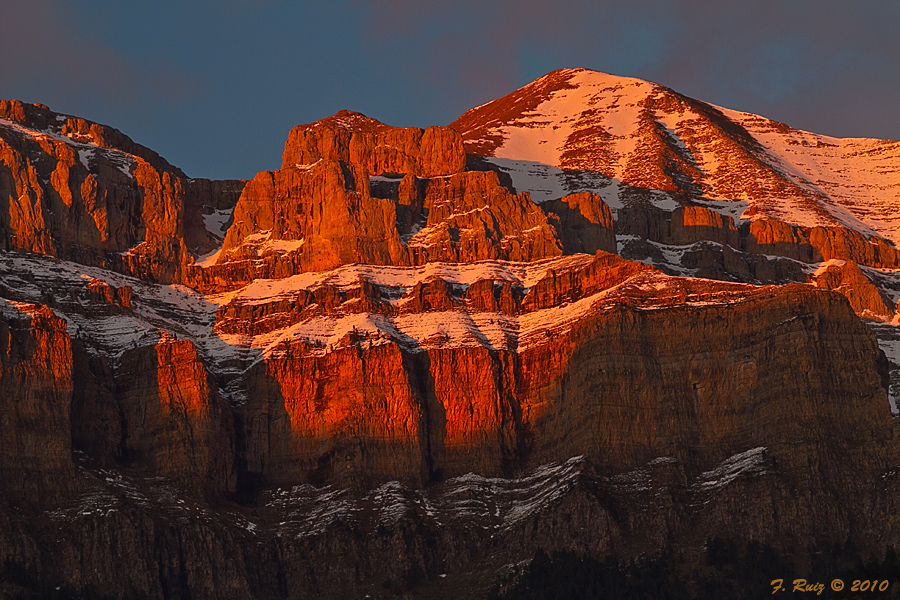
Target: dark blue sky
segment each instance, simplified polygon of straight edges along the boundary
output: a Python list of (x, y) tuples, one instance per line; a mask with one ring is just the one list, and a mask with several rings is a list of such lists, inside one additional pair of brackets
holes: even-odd
[(797, 127), (831, 135), (900, 139), (897, 107), (900, 96), (900, 3), (890, 0), (749, 0), (738, 2), (699, 0), (632, 0), (628, 2), (455, 0), (451, 2), (335, 0), (320, 2), (276, 0), (160, 0), (138, 3), (115, 0), (4, 0), (0, 7), (0, 97), (45, 103), (53, 109), (111, 125), (157, 151), (192, 177), (250, 178), (259, 170), (278, 168), (286, 134), (293, 125), (313, 121), (347, 107), (394, 125), (445, 125), (470, 108), (499, 97), (557, 67), (581, 67), (648, 79), (704, 101), (768, 116)]

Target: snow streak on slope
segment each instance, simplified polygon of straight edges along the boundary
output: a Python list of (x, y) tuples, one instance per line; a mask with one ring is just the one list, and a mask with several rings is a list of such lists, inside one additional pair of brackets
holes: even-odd
[(865, 233), (876, 233), (896, 243), (900, 242), (900, 142), (861, 138), (836, 138), (793, 129), (755, 115), (724, 109), (719, 109), (732, 120), (742, 125), (776, 159), (787, 175), (800, 185), (814, 193), (823, 195), (825, 208), (841, 223)]
[(285, 519), (271, 525), (280, 535), (300, 538), (325, 534), (332, 524), (352, 519), (358, 521), (389, 525), (401, 520), (450, 524), (462, 528), (501, 530), (517, 526), (557, 503), (580, 482), (586, 461), (578, 455), (562, 463), (543, 464), (521, 478), (491, 478), (469, 473), (424, 490), (411, 489), (396, 481), (387, 482), (362, 497), (356, 496), (347, 489), (336, 489), (331, 486), (320, 488), (306, 484), (267, 493), (263, 511), (276, 508), (275, 514)]
[(361, 278), (383, 287), (409, 289), (418, 284), (437, 277), (450, 283), (468, 286), (478, 280), (487, 279), (510, 282), (529, 289), (551, 270), (570, 269), (589, 264), (594, 257), (584, 254), (576, 254), (559, 258), (545, 259), (527, 263), (521, 262), (487, 260), (470, 263), (429, 263), (415, 267), (363, 265), (355, 264), (342, 266), (330, 271), (320, 272), (307, 272), (281, 279), (257, 279), (229, 297), (244, 303), (265, 303), (294, 294), (300, 289), (309, 289), (324, 285), (347, 287), (357, 285)]
[[(656, 271), (643, 271), (608, 287), (558, 305), (508, 314), (493, 310), (482, 310), (465, 301), (463, 293), (470, 283), (484, 279), (522, 284), (523, 293), (552, 271), (551, 279), (587, 264), (593, 258), (585, 254), (543, 261), (537, 269), (535, 264), (487, 261), (473, 265), (439, 264), (416, 268), (353, 266), (342, 267), (327, 274), (308, 274), (282, 280), (259, 281), (230, 296), (231, 305), (240, 315), (244, 307), (271, 306), (280, 314), (273, 329), (252, 335), (233, 333), (229, 323), (221, 322), (220, 336), (230, 344), (259, 348), (265, 357), (292, 351), (292, 342), (303, 342), (308, 353), (323, 354), (352, 343), (365, 347), (394, 342), (413, 352), (430, 348), (479, 347), (520, 352), (566, 333), (591, 315), (612, 307), (621, 300), (635, 300), (635, 304), (645, 309), (658, 309), (673, 303), (693, 306), (736, 303), (743, 300), (752, 286), (717, 282), (717, 291), (710, 295), (703, 280), (688, 280), (672, 277)], [(359, 286), (361, 280), (391, 288), (381, 290), (391, 308), (375, 313), (355, 311), (356, 296), (337, 308), (323, 314), (316, 304), (303, 309), (292, 309), (327, 281), (337, 288), (351, 289)], [(449, 286), (458, 288), (455, 308), (424, 311), (407, 309), (412, 287), (430, 279), (437, 273)]]
[(527, 291), (551, 271), (558, 272), (587, 266), (593, 259), (590, 255), (579, 254), (529, 263), (502, 261), (481, 261), (474, 263), (431, 263), (418, 267), (395, 267), (360, 265), (348, 265), (323, 273), (306, 273), (279, 280), (258, 280), (236, 292), (209, 298), (215, 302), (231, 302), (240, 305), (292, 304), (299, 294), (327, 285), (349, 290), (364, 280), (380, 287), (388, 302), (402, 312), (398, 315), (372, 314), (341, 310), (330, 314), (314, 314), (292, 325), (254, 336), (220, 333), (220, 337), (230, 344), (259, 348), (266, 357), (285, 351), (291, 341), (301, 341), (311, 347), (310, 352), (325, 353), (348, 342), (349, 335), (369, 346), (394, 341), (415, 352), (423, 348), (480, 346), (495, 349), (523, 349), (535, 340), (540, 341), (539, 332), (553, 329), (559, 331), (567, 329), (588, 313), (603, 294), (597, 294), (562, 307), (553, 307), (517, 317), (495, 312), (472, 311), (462, 306), (458, 309), (426, 312), (405, 312), (403, 308), (409, 300), (407, 293), (417, 285), (439, 278), (463, 291), (474, 282), (485, 279), (513, 284)]
[(878, 339), (879, 347), (884, 353), (890, 364), (889, 400), (892, 414), (896, 417), (900, 417), (900, 327), (900, 323), (896, 319), (893, 325), (870, 324)]
[(584, 70), (570, 70), (571, 76), (568, 81), (569, 87), (556, 91), (534, 111), (526, 113), (505, 127), (498, 128), (498, 133), (505, 139), (492, 155), (498, 158), (530, 161), (558, 167), (561, 162), (560, 158), (571, 135), (586, 124), (592, 115), (603, 112), (603, 132), (615, 139), (615, 155), (624, 157), (634, 150), (636, 143), (632, 129), (640, 114), (639, 102), (654, 89), (654, 85), (640, 80), (615, 76)]

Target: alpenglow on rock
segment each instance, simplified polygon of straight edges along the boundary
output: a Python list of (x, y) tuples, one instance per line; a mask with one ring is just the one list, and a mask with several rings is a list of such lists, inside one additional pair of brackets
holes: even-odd
[(712, 576), (709, 547), (750, 539), (765, 556), (818, 561), (840, 547), (876, 554), (898, 539), (897, 402), (900, 391), (900, 336), (895, 165), (900, 149), (895, 142), (828, 138), (691, 99), (650, 82), (575, 69), (555, 71), (499, 100), (471, 110), (448, 127), (396, 128), (349, 110), (290, 130), (280, 167), (246, 181), (196, 180), (111, 128), (15, 101), (0, 101), (0, 569), (0, 596), (299, 598), (483, 598), (529, 584), (527, 566), (536, 556), (644, 559), (680, 549), (670, 577)]

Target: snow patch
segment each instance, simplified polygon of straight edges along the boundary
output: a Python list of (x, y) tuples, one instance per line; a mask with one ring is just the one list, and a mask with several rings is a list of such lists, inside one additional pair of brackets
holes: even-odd
[(720, 463), (715, 469), (700, 474), (700, 481), (696, 484), (700, 489), (705, 491), (724, 487), (742, 475), (756, 475), (765, 473), (766, 447), (757, 447), (732, 456)]
[(295, 163), (295, 167), (299, 170), (304, 171), (308, 171), (320, 163), (322, 160), (321, 158), (313, 163), (303, 164)]
[(227, 209), (225, 210), (215, 210), (211, 213), (202, 215), (206, 230), (219, 240), (224, 238), (226, 231), (226, 226), (233, 213), (233, 209)]

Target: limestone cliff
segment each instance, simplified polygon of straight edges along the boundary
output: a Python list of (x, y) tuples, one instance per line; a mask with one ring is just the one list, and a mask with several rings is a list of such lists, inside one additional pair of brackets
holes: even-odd
[(154, 152), (139, 145), (115, 129), (78, 118), (54, 113), (44, 106), (4, 100), (0, 102), (0, 243), (4, 249), (21, 249), (100, 266), (163, 282), (180, 281), (190, 260), (190, 252), (207, 251), (214, 240), (203, 226), (200, 202), (204, 194), (190, 192), (196, 186), (185, 175)]
[[(50, 526), (34, 526), (14, 513), (4, 513), (7, 571), (30, 590), (62, 586), (74, 593), (168, 597), (187, 594), (321, 598), (376, 592), (383, 583), (419, 597), (453, 597), (440, 573), (477, 596), (494, 581), (493, 569), (532, 555), (535, 548), (641, 552), (739, 529), (783, 549), (850, 538), (865, 547), (894, 534), (889, 504), (877, 500), (896, 451), (886, 387), (887, 365), (874, 337), (839, 294), (802, 285), (764, 287), (667, 276), (648, 266), (602, 252), (530, 262), (437, 263), (410, 267), (357, 265), (252, 284), (235, 293), (209, 298), (92, 269), (88, 280), (73, 266), (36, 258), (4, 256), (0, 268), (7, 283), (1, 384), (4, 400), (56, 415), (20, 428), (51, 440), (56, 452), (33, 454), (33, 438), (6, 445), (4, 494), (36, 494), (35, 485), (48, 486), (42, 497)], [(74, 344), (61, 318), (27, 299), (44, 297), (76, 332)], [(387, 568), (372, 559), (387, 550), (397, 559)], [(8, 403), (3, 414), (31, 419)]]
[(2, 499), (8, 506), (53, 505), (73, 487), (74, 467), (71, 459), (70, 410), (73, 389), (72, 368), (72, 346), (65, 322), (44, 306), (0, 300), (0, 417), (3, 433), (0, 455), (0, 474), (3, 480)]
[(348, 111), (341, 111), (333, 116), (307, 125), (299, 125), (291, 130), (284, 150), (282, 170), (299, 165), (307, 166), (322, 160), (329, 162), (343, 162), (363, 166), (373, 175), (410, 173), (418, 177), (428, 178), (456, 174), (465, 168), (465, 155), (461, 139), (455, 131), (440, 127), (430, 127), (426, 129), (390, 127), (359, 113)]
[(562, 255), (566, 243), (569, 251), (614, 250), (612, 214), (600, 197), (574, 197), (551, 218), (532, 202), (528, 194), (512, 194), (493, 171), (464, 171), (466, 165), (461, 138), (451, 130), (435, 127), (424, 130), (390, 127), (356, 113), (343, 112), (317, 123), (295, 127), (286, 143), (282, 169), (260, 173), (243, 189), (222, 248), (213, 263), (205, 263), (190, 270), (189, 281), (203, 290), (232, 289), (258, 278), (281, 278), (302, 272), (327, 270), (344, 264), (409, 265), (440, 261), (529, 260)]

